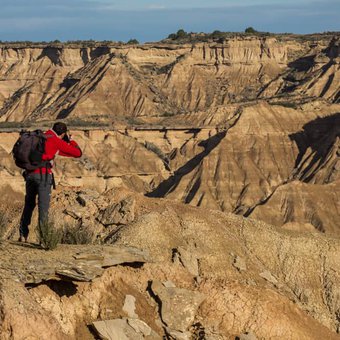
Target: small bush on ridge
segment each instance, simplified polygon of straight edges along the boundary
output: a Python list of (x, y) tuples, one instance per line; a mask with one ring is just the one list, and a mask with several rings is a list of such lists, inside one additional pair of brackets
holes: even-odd
[(37, 227), (37, 232), (38, 240), (42, 247), (47, 250), (51, 250), (55, 249), (60, 242), (62, 237), (60, 230), (59, 230), (55, 228), (55, 224), (53, 220), (47, 220), (42, 223), (39, 223)]

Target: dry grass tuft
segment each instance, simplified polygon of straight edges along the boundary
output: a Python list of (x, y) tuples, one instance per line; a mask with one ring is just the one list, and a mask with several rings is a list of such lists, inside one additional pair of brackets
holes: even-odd
[(46, 220), (44, 223), (38, 224), (37, 228), (37, 232), (38, 240), (40, 244), (43, 248), (47, 250), (51, 250), (55, 249), (60, 242), (62, 237), (60, 230), (56, 229), (55, 226), (53, 219), (49, 219), (51, 220)]
[(93, 242), (94, 236), (93, 232), (87, 229), (71, 223), (66, 223), (63, 227), (63, 231), (61, 241), (61, 243), (66, 244), (92, 244)]

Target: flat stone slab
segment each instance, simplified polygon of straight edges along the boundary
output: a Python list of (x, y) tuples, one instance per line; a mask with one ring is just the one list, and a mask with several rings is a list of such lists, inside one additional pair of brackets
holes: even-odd
[(96, 267), (87, 266), (85, 267), (76, 267), (64, 269), (56, 270), (55, 273), (62, 278), (66, 278), (72, 281), (90, 282), (94, 279), (101, 276), (103, 274), (104, 270), (104, 269)]
[(77, 260), (89, 262), (96, 264), (104, 268), (113, 266), (121, 264), (136, 263), (141, 263), (150, 262), (147, 253), (138, 249), (129, 247), (124, 247), (113, 246), (105, 248), (105, 252), (101, 254), (95, 254), (92, 252), (88, 253), (82, 252), (75, 254), (74, 257)]
[(103, 274), (105, 268), (120, 265), (142, 264), (150, 261), (147, 253), (131, 247), (111, 246), (85, 245), (59, 245), (56, 250), (48, 252), (48, 256), (46, 256), (46, 251), (33, 244), (24, 244), (12, 242), (5, 242), (1, 244), (0, 251), (1, 262), (0, 265), (0, 278), (10, 278), (25, 284), (36, 284), (53, 279), (76, 281), (89, 282)]
[[(96, 331), (101, 339), (110, 340), (116, 340), (118, 339), (123, 340), (127, 340), (132, 339), (132, 337), (137, 335), (135, 331), (127, 324), (126, 320), (120, 319), (110, 320), (94, 322), (93, 325)], [(141, 340), (143, 339), (142, 335), (140, 335), (134, 338), (137, 340)]]
[(161, 340), (162, 338), (149, 327), (144, 321), (137, 319), (127, 319), (119, 319), (99, 321), (93, 322), (93, 326), (95, 330), (101, 339), (108, 340), (142, 340), (146, 339), (151, 340)]
[(160, 306), (160, 311), (162, 320), (166, 327), (174, 331), (185, 333), (190, 325), (193, 323), (199, 306), (204, 301), (205, 297), (204, 295), (198, 292), (180, 288), (173, 287), (173, 285), (165, 284), (159, 281), (153, 281), (151, 287), (152, 291), (159, 299), (161, 303)]

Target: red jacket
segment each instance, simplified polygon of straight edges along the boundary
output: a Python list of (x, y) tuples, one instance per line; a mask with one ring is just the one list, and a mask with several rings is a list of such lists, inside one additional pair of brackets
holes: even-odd
[[(63, 140), (52, 130), (48, 130), (45, 134), (47, 137), (45, 144), (45, 152), (41, 158), (45, 161), (52, 161), (57, 153), (62, 156), (78, 158), (82, 156), (82, 152), (77, 143), (72, 140), (68, 143)], [(44, 166), (43, 168), (34, 170), (33, 173), (40, 173), (46, 174), (46, 169)], [(52, 169), (48, 169), (48, 173), (52, 173)]]

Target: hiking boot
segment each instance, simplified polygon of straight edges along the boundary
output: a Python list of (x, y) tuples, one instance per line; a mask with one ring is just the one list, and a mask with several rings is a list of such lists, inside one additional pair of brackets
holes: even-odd
[(18, 240), (18, 242), (23, 242), (27, 243), (28, 237), (28, 236), (25, 237), (21, 235), (20, 236)]

